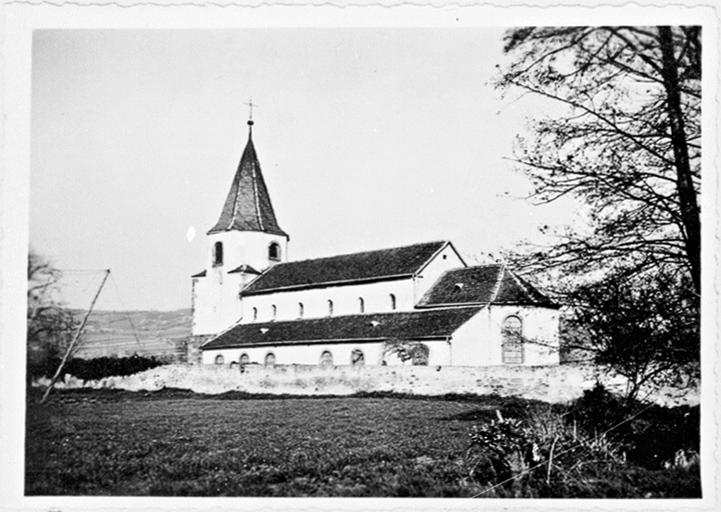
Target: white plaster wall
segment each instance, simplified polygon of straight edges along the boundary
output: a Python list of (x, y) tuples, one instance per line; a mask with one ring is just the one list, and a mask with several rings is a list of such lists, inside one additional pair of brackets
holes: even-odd
[[(215, 358), (222, 354), (225, 365), (239, 361), (243, 353), (248, 354), (251, 363), (264, 364), (265, 356), (271, 352), (275, 355), (277, 365), (299, 364), (304, 365), (319, 365), (322, 352), (327, 350), (333, 354), (333, 365), (338, 366), (351, 365), (351, 354), (354, 349), (359, 349), (363, 351), (366, 365), (380, 365), (385, 358), (387, 364), (391, 366), (404, 365), (398, 358), (383, 353), (384, 346), (383, 342), (365, 342), (367, 343), (308, 344), (288, 345), (208, 350), (204, 350), (202, 356), (202, 364), (215, 364)], [(430, 341), (424, 343), (429, 349), (429, 366), (448, 365), (450, 360), (450, 345), (444, 341)], [(405, 365), (412, 365), (409, 361)]]
[[(209, 235), (206, 262), (206, 277), (193, 278), (192, 302), (193, 308), (193, 316), (192, 335), (215, 334), (238, 322), (242, 315), (242, 304), (239, 294), (242, 287), (255, 276), (228, 272), (242, 265), (249, 265), (257, 270), (262, 271), (275, 262), (268, 260), (268, 247), (273, 242), (279, 243), (281, 250), (280, 261), (285, 261), (287, 254), (287, 239), (281, 236), (258, 232), (229, 231)], [(218, 241), (223, 242), (223, 265), (213, 266), (213, 246)]]
[(213, 248), (215, 243), (219, 241), (223, 243), (224, 262), (223, 267), (228, 271), (242, 265), (249, 265), (261, 272), (276, 262), (268, 259), (268, 247), (273, 242), (278, 243), (281, 249), (280, 262), (287, 261), (288, 241), (284, 236), (270, 234), (262, 232), (233, 230), (208, 235), (208, 245), (206, 259), (206, 269), (210, 270), (213, 266)]
[(494, 345), (493, 357), (497, 364), (502, 364), (501, 335), (503, 321), (510, 315), (518, 316), (522, 322), (522, 335), (524, 339), (524, 365), (547, 365), (560, 363), (559, 350), (559, 310), (549, 308), (525, 306), (491, 306), (488, 308), (490, 315), (490, 332), (497, 336), (497, 341)]
[(244, 312), (242, 323), (253, 323), (252, 311), (254, 307), (258, 309), (257, 322), (273, 321), (272, 308), (274, 304), (278, 310), (275, 320), (295, 320), (299, 318), (299, 303), (304, 304), (304, 318), (319, 318), (329, 316), (328, 300), (333, 300), (333, 316), (360, 314), (358, 297), (363, 297), (365, 305), (365, 313), (392, 312), (390, 294), (394, 294), (396, 298), (396, 311), (411, 311), (415, 304), (413, 298), (413, 282), (411, 278), (342, 286), (336, 286), (247, 296), (243, 298), (243, 308)]
[(518, 316), (522, 323), (522, 336), (528, 341), (524, 343), (523, 366), (559, 364), (558, 337), (558, 310), (546, 308), (515, 306), (491, 306), (483, 309), (456, 331), (453, 336), (452, 357), (454, 366), (479, 366), (502, 365), (502, 322), (510, 315)]
[(247, 353), (251, 363), (257, 363), (263, 365), (267, 354), (272, 352), (275, 356), (277, 365), (293, 364), (317, 365), (320, 361), (321, 354), (327, 350), (332, 353), (334, 365), (349, 365), (352, 351), (357, 348), (363, 351), (366, 364), (375, 365), (381, 364), (383, 347), (381, 342), (375, 343), (351, 344), (310, 344), (271, 346), (210, 350), (203, 350), (203, 364), (214, 364), (217, 355), (222, 355), (226, 364), (239, 361), (242, 354)]
[(433, 286), (443, 273), (448, 270), (467, 267), (449, 242), (426, 266), (414, 280), (414, 303), (417, 303), (429, 289)]
[(216, 267), (208, 272), (205, 278), (193, 278), (194, 285), (192, 334), (197, 335), (217, 333), (236, 323), (240, 319), (242, 312), (242, 305), (239, 294), (244, 283), (243, 274), (226, 274), (223, 267)]
[(456, 366), (485, 366), (493, 363), (491, 356), (493, 340), (489, 334), (489, 317), (487, 309), (482, 309), (453, 333), (451, 345), (451, 365)]

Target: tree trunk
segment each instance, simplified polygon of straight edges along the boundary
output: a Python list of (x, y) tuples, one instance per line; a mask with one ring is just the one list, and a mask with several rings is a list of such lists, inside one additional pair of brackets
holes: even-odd
[(690, 265), (692, 279), (696, 292), (700, 294), (701, 286), (701, 237), (700, 212), (691, 170), (681, 102), (680, 90), (678, 78), (678, 65), (674, 53), (673, 36), (670, 26), (658, 26), (660, 47), (662, 55), (662, 69), (668, 115), (671, 132), (671, 138), (676, 170), (676, 185), (678, 193), (685, 238), (685, 248)]

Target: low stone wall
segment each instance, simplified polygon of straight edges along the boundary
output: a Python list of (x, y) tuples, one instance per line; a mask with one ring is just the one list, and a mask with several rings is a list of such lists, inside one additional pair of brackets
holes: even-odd
[[(155, 391), (166, 387), (186, 389), (199, 393), (216, 394), (231, 391), (254, 393), (300, 395), (347, 395), (359, 392), (388, 391), (421, 395), (441, 395), (451, 393), (485, 395), (516, 396), (556, 403), (569, 401), (581, 396), (584, 390), (592, 388), (598, 380), (611, 390), (621, 393), (625, 387), (624, 379), (604, 372), (590, 365), (460, 367), (390, 366), (366, 366), (360, 367), (342, 366), (328, 367), (292, 365), (270, 368), (250, 365), (243, 374), (236, 368), (196, 365), (167, 365), (126, 377), (110, 377), (97, 381), (83, 382), (70, 376), (57, 384), (58, 388), (93, 388)], [(650, 398), (656, 402), (665, 405), (698, 404), (697, 388), (693, 386), (685, 389), (670, 388), (656, 391)]]

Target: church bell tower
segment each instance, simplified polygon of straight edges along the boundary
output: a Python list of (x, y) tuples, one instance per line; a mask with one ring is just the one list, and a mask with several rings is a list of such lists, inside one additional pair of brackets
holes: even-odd
[(218, 220), (207, 233), (208, 247), (205, 270), (193, 276), (192, 306), (193, 310), (193, 335), (215, 334), (235, 324), (243, 315), (240, 291), (246, 284), (272, 265), (286, 260), (289, 236), (278, 225), (254, 146), (252, 138), (253, 123), (252, 114), (248, 122), (249, 131), (247, 142)]

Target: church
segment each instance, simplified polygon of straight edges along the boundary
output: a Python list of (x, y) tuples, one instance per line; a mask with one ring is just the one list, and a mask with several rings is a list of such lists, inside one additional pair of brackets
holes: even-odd
[(207, 233), (208, 251), (204, 270), (192, 276), (192, 336), (202, 364), (227, 365), (380, 365), (414, 364), (439, 366), (548, 365), (559, 363), (558, 342), (559, 307), (502, 263), (469, 267), (450, 241), (437, 241), (290, 262), (286, 258), (290, 236), (278, 225), (252, 139), (253, 123), (250, 119), (248, 140), (217, 222)]

